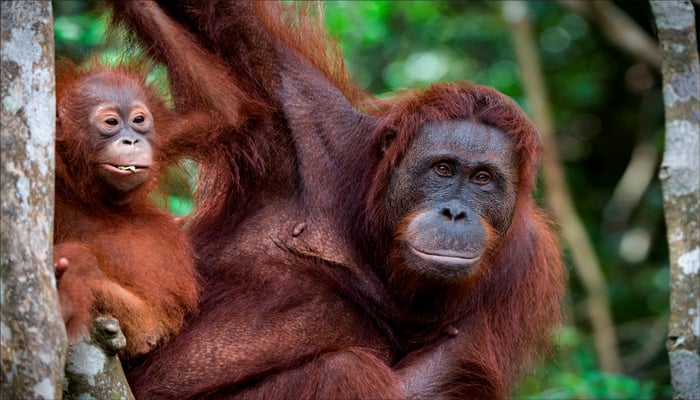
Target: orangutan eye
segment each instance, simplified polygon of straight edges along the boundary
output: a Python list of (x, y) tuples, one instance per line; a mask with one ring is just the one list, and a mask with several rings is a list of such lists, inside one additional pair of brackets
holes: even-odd
[(477, 184), (482, 185), (488, 184), (491, 180), (491, 176), (488, 172), (484, 171), (479, 171), (472, 177), (472, 181)]
[(106, 124), (114, 126), (118, 125), (118, 120), (115, 118), (110, 118), (105, 121)]
[(139, 115), (140, 116), (136, 116), (133, 120), (133, 122), (139, 124), (137, 123), (142, 123), (146, 120), (145, 119), (143, 116)]
[(450, 177), (454, 175), (452, 166), (447, 163), (443, 162), (439, 163), (435, 164), (433, 168), (434, 170), (437, 174), (438, 175), (442, 177)]

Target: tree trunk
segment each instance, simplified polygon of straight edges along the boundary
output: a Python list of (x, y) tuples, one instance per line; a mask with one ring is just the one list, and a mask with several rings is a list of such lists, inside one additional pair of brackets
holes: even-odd
[(0, 397), (6, 399), (60, 399), (66, 347), (65, 329), (58, 309), (51, 248), (53, 220), (55, 99), (54, 94), (54, 49), (51, 2), (47, 1), (4, 1), (0, 1), (0, 13), (2, 30), (0, 59), (2, 79), (0, 86), (2, 101), (0, 117), (2, 147), (0, 180), (1, 208), (0, 245), (0, 295), (2, 299), (0, 330), (0, 366), (2, 370), (0, 385)]
[(665, 151), (660, 171), (660, 176), (664, 194), (664, 206), (670, 254), (671, 286), (671, 311), (667, 341), (674, 399), (700, 399), (700, 189), (700, 66), (698, 58), (696, 32), (693, 7), (690, 1), (655, 1), (650, 2), (656, 21), (662, 56), (663, 88), (666, 122)]

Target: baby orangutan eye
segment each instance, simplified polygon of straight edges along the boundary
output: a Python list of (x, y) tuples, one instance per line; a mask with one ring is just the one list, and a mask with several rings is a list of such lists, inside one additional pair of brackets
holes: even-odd
[(114, 126), (118, 125), (118, 120), (115, 118), (110, 118), (106, 120), (105, 123), (109, 125)]

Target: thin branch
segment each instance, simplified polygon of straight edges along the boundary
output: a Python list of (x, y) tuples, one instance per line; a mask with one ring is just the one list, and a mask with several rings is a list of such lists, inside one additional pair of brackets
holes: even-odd
[[(626, 337), (640, 341), (639, 349), (624, 358), (623, 361), (624, 365), (628, 367), (628, 373), (632, 373), (636, 371), (643, 371), (648, 368), (647, 364), (654, 360), (662, 350), (667, 331), (668, 321), (668, 315), (664, 315), (651, 321), (647, 320), (630, 322), (622, 326), (618, 326), (618, 330), (622, 339)], [(640, 331), (645, 331), (644, 335), (639, 334)]]
[(563, 237), (571, 251), (575, 268), (588, 294), (587, 304), (588, 316), (592, 324), (597, 354), (603, 370), (610, 372), (618, 372), (622, 370), (614, 325), (607, 295), (607, 286), (601, 271), (595, 251), (575, 210), (564, 178), (561, 165), (554, 141), (551, 114), (533, 35), (526, 3), (515, 1), (502, 2), (504, 16), (510, 28), (519, 65), (521, 69), (524, 89), (532, 114), (533, 119), (541, 134), (545, 151), (542, 167), (546, 191), (547, 202), (561, 225)]
[[(610, 42), (637, 59), (642, 60), (660, 71), (661, 65), (661, 53), (655, 40), (642, 29), (629, 17), (610, 1), (557, 0), (561, 5), (577, 13), (598, 26)], [(630, 214), (642, 198), (653, 178), (658, 160), (658, 151), (651, 142), (642, 141), (635, 146), (629, 163), (622, 177), (616, 186), (612, 197), (604, 209), (604, 225), (609, 225), (608, 220), (615, 226), (628, 220)]]
[(643, 30), (629, 17), (625, 13), (612, 3), (608, 1), (572, 0), (559, 0), (560, 4), (581, 15), (597, 25), (611, 42), (632, 56), (648, 63), (660, 71), (661, 61), (661, 55), (655, 40)]
[(654, 178), (659, 165), (659, 149), (653, 137), (655, 133), (653, 127), (657, 126), (656, 113), (650, 111), (658, 106), (656, 96), (648, 93), (641, 96), (641, 102), (638, 112), (638, 139), (633, 150), (628, 164), (603, 210), (603, 219), (601, 225), (606, 234), (628, 226), (631, 214), (636, 209)]
[(650, 141), (643, 141), (638, 143), (633, 150), (631, 158), (621, 178), (618, 182), (609, 201), (604, 208), (603, 212), (604, 220), (603, 225), (609, 227), (618, 227), (626, 223), (635, 207), (638, 205), (652, 180), (656, 171), (658, 162), (658, 148)]

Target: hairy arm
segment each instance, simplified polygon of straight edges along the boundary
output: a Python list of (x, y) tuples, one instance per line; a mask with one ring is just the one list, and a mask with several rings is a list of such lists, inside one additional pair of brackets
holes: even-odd
[(59, 302), (69, 339), (74, 340), (87, 334), (94, 318), (100, 314), (108, 314), (116, 317), (128, 341), (125, 351), (128, 357), (146, 353), (158, 344), (163, 334), (163, 328), (158, 320), (156, 311), (135, 293), (127, 289), (105, 275), (99, 266), (99, 262), (88, 246), (75, 242), (66, 242), (54, 246), (54, 263), (56, 271)]

